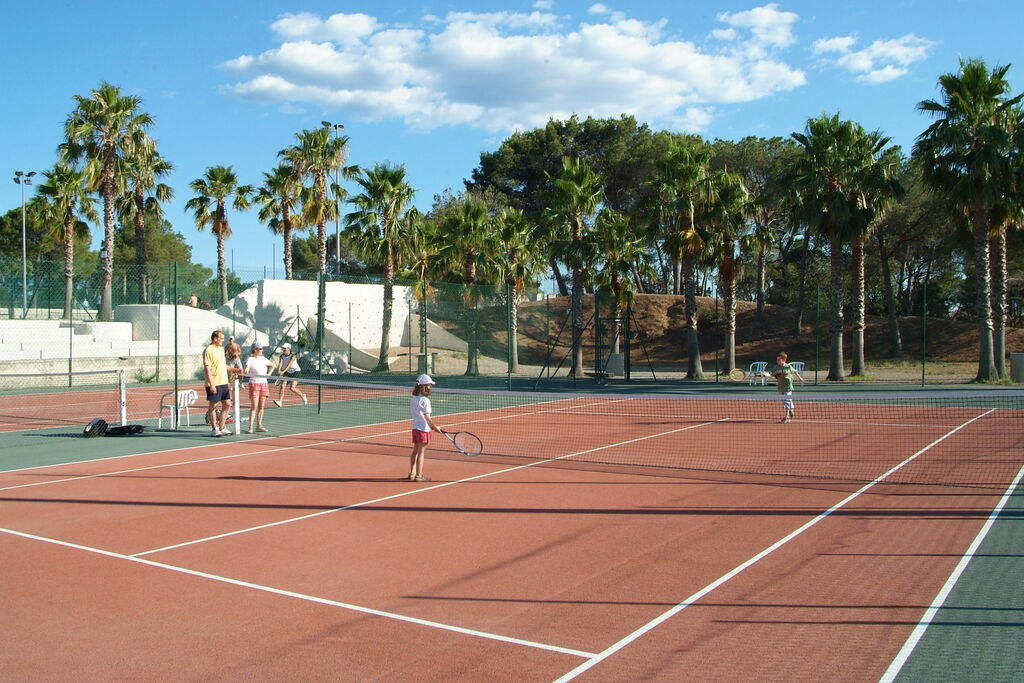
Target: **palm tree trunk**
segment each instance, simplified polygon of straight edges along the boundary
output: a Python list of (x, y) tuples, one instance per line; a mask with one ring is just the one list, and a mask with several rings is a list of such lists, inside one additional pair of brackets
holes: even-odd
[(721, 285), (724, 311), (725, 341), (724, 357), (725, 367), (719, 371), (727, 373), (736, 367), (735, 348), (736, 326), (736, 291), (734, 245), (732, 237), (727, 235), (723, 241), (723, 259), (721, 269), (722, 281)]
[(757, 273), (756, 312), (759, 317), (763, 317), (765, 313), (766, 267), (767, 253), (766, 247), (762, 245), (758, 248), (757, 263)]
[(696, 296), (697, 282), (695, 256), (688, 252), (682, 260), (683, 285), (685, 292), (685, 316), (687, 331), (688, 352), (687, 379), (698, 379), (703, 378), (698, 332), (698, 313)]
[(104, 205), (104, 232), (105, 256), (102, 260), (102, 284), (101, 305), (97, 320), (104, 321), (112, 321), (112, 274), (115, 218), (114, 211), (113, 162), (109, 161), (109, 171), (105, 171), (105, 177), (102, 188)]
[[(327, 263), (327, 244), (326, 221), (326, 212), (322, 210), (318, 212), (317, 225), (317, 244), (319, 269), (321, 273), (326, 273)], [(321, 207), (326, 207), (327, 201), (326, 176), (324, 172), (317, 171), (315, 183), (316, 183), (318, 198)]]
[(843, 276), (842, 247), (835, 227), (830, 225), (829, 236), (831, 278), (831, 344), (829, 373), (826, 379), (830, 381), (844, 381), (843, 352), (843, 315), (842, 311), (843, 297)]
[(973, 208), (973, 224), (975, 247), (975, 268), (978, 288), (977, 293), (977, 311), (979, 330), (979, 366), (976, 381), (986, 381), (999, 377), (994, 363), (993, 322), (991, 299), (991, 281), (989, 267), (988, 209), (979, 202)]
[(575, 377), (583, 376), (583, 351), (582, 347), (583, 325), (583, 310), (584, 272), (582, 266), (574, 265), (572, 269), (572, 287), (571, 310), (572, 332), (572, 363), (570, 376)]
[(554, 279), (560, 296), (568, 296), (569, 292), (564, 278), (559, 267), (557, 260), (553, 256), (549, 258), (549, 265), (551, 269), (553, 278)]
[(378, 363), (372, 372), (387, 372), (389, 368), (388, 358), (390, 351), (390, 333), (392, 321), (394, 294), (393, 290), (394, 284), (394, 263), (390, 253), (385, 257), (384, 274), (382, 332)]
[(472, 294), (473, 298), (471, 304), (466, 311), (468, 322), (467, 339), (468, 343), (467, 364), (465, 372), (465, 376), (475, 376), (479, 375), (479, 364), (478, 360), (479, 354), (478, 332), (480, 323), (476, 297)]
[(801, 258), (799, 268), (798, 298), (794, 334), (798, 336), (802, 333), (802, 327), (803, 317), (806, 306), (807, 275), (809, 264), (810, 242), (810, 227), (805, 227), (803, 238), (803, 247), (801, 253)]
[(865, 325), (865, 285), (864, 262), (864, 238), (862, 234), (858, 234), (853, 237), (851, 269), (851, 288), (853, 296), (853, 355), (852, 376), (862, 376), (866, 374), (864, 343)]
[(135, 224), (135, 260), (137, 268), (139, 303), (143, 304), (148, 303), (147, 282), (147, 257), (145, 227), (145, 198), (144, 189), (140, 183), (136, 183), (134, 190), (134, 199), (136, 207)]
[(516, 375), (520, 370), (518, 356), (518, 305), (519, 295), (514, 284), (508, 284), (507, 289), (509, 300), (508, 304), (509, 308), (509, 372)]
[(991, 254), (992, 300), (994, 327), (993, 342), (993, 354), (997, 378), (1007, 378), (1007, 373), (1005, 363), (1006, 354), (1005, 337), (1007, 318), (1007, 233), (1006, 229), (1001, 229), (998, 234), (991, 239)]
[(289, 218), (285, 217), (284, 222), (284, 226), (282, 232), (284, 242), (283, 246), (285, 277), (286, 280), (291, 280), (293, 275), (292, 272), (292, 230)]
[(74, 214), (70, 206), (65, 214), (64, 227), (64, 249), (65, 261), (64, 265), (65, 285), (65, 299), (64, 310), (62, 318), (71, 321), (73, 316), (73, 303), (74, 249), (73, 233), (74, 225)]
[(227, 281), (226, 266), (224, 236), (219, 230), (216, 235), (217, 245), (217, 258), (218, 276), (220, 287), (220, 295), (221, 297), (220, 306), (227, 302)]

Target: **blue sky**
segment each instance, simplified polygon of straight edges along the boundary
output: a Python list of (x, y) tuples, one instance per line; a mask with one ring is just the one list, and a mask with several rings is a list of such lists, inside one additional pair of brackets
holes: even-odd
[[(152, 132), (175, 169), (168, 181), (177, 193), (167, 215), (192, 246), (194, 262), (215, 264), (213, 235), (197, 232), (184, 207), (190, 182), (211, 165), (233, 165), (242, 182), (257, 184), (300, 129), (318, 127), (323, 119), (346, 124), (352, 163), (369, 166), (381, 161), (404, 164), (421, 209), (446, 188), (460, 189), (484, 151), (493, 151), (514, 129), (528, 129), (571, 114), (616, 117), (625, 111), (659, 129), (700, 133), (709, 138), (786, 135), (802, 129), (808, 117), (835, 112), (888, 135), (907, 149), (930, 120), (914, 110), (917, 101), (937, 97), (936, 77), (957, 67), (957, 56), (984, 58), (990, 65), (1010, 63), (1014, 90), (1024, 88), (1023, 8), (1010, 0), (862, 0), (856, 3), (798, 2), (572, 2), (548, 0), (450, 2), (219, 0), (213, 2), (175, 1), (70, 0), (47, 3), (8, 3), (4, 12), (7, 55), (3, 78), (6, 105), (0, 109), (0, 155), (10, 172), (49, 169), (74, 95), (86, 95), (104, 79), (139, 97), (157, 122)], [(233, 237), (227, 243), (237, 269), (273, 271), (282, 251), (278, 240), (249, 212), (232, 214)], [(0, 185), (0, 211), (20, 206), (20, 187), (11, 182)]]

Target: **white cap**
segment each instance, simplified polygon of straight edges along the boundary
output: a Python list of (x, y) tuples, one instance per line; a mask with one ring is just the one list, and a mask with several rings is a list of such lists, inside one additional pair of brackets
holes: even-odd
[(416, 379), (416, 385), (431, 385), (435, 384), (435, 383), (428, 374), (420, 374)]
[(287, 342), (286, 342), (280, 346), (282, 347), (280, 348), (287, 349), (291, 349), (291, 344)]

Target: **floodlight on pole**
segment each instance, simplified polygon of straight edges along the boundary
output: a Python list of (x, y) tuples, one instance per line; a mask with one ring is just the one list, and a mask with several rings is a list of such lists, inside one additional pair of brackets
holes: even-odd
[(32, 185), (32, 178), (36, 173), (32, 171), (26, 173), (20, 170), (15, 172), (14, 182), (21, 186), (22, 212), (21, 238), (22, 254), (23, 288), (23, 318), (27, 318), (27, 259), (26, 234), (25, 185)]
[[(339, 182), (338, 168), (335, 171), (335, 189), (336, 213), (335, 217), (336, 227), (336, 264), (340, 275), (340, 202), (338, 201), (337, 190)], [(325, 120), (321, 122), (323, 127), (333, 131), (336, 140), (345, 126), (339, 123), (333, 123)]]

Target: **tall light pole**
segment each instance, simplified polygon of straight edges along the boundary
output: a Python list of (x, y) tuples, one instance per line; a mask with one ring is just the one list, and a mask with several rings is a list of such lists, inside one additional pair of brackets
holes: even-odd
[[(337, 189), (339, 182), (339, 169), (335, 169), (335, 190), (334, 197), (337, 205), (335, 218), (336, 226), (336, 266), (340, 275), (340, 202), (338, 202)], [(340, 135), (340, 131), (344, 130), (345, 126), (339, 123), (337, 124), (326, 121), (322, 121), (323, 126), (333, 131), (335, 139)], [(341, 166), (344, 162), (342, 157)]]
[(27, 261), (26, 238), (26, 221), (25, 198), (25, 185), (32, 185), (31, 179), (36, 173), (32, 171), (26, 173), (22, 171), (16, 171), (13, 179), (17, 184), (21, 185), (22, 211), (21, 241), (22, 251), (23, 289), (23, 318), (27, 318)]

